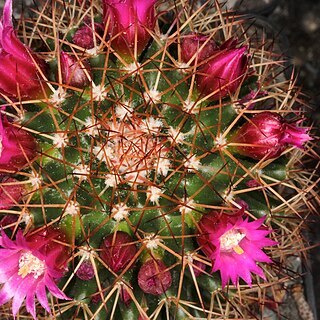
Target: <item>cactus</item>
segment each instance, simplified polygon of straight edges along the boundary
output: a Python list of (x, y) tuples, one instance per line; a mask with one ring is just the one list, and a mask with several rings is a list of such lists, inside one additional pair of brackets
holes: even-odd
[[(315, 174), (309, 164), (318, 162), (312, 130), (305, 122), (305, 104), (295, 83), (294, 75), (288, 80), (283, 77), (284, 67), (282, 57), (273, 50), (273, 42), (255, 34), (243, 18), (225, 12), (219, 3), (196, 4), (191, 1), (101, 1), (66, 1), (40, 2), (32, 18), (22, 18), (16, 36), (12, 24), (12, 1), (7, 0), (0, 26), (1, 118), (0, 125), (0, 208), (2, 231), (0, 241), (0, 255), (5, 263), (0, 269), (2, 287), (0, 293), (1, 315), (28, 315), (36, 319), (67, 319), (152, 319), (247, 318), (262, 313), (264, 308), (277, 302), (272, 289), (287, 280), (286, 258), (305, 249), (300, 232), (302, 223), (310, 213), (309, 199), (316, 196)], [(11, 71), (4, 74), (4, 65)]]

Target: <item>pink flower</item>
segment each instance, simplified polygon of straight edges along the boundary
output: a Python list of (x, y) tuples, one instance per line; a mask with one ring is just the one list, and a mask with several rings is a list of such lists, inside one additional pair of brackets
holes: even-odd
[(309, 129), (298, 127), (294, 124), (290, 124), (282, 117), (278, 114), (270, 112), (264, 112), (257, 114), (240, 128), (230, 141), (238, 145), (234, 148), (238, 153), (257, 160), (275, 158), (281, 155), (282, 152), (286, 149), (289, 144), (302, 148), (304, 143), (312, 139), (307, 132)]
[(78, 61), (75, 57), (71, 56), (67, 53), (65, 52), (61, 52), (60, 57), (62, 80), (63, 83), (71, 86), (79, 88), (83, 88), (89, 84), (89, 80), (84, 68), (86, 68), (88, 74), (89, 72), (89, 67), (87, 63), (83, 61), (83, 62)]
[(203, 61), (211, 57), (218, 49), (216, 44), (213, 40), (208, 37), (204, 35), (195, 33), (191, 33), (182, 38), (181, 45), (181, 58), (183, 62), (188, 63), (192, 58), (192, 66), (197, 60), (197, 64), (199, 64)]
[(1, 21), (0, 22), (0, 93), (16, 98), (20, 97), (37, 98), (43, 96), (43, 85), (41, 82), (41, 77), (37, 67), (37, 64), (42, 70), (45, 64), (32, 54), (31, 50), (18, 39), (13, 28), (12, 19), (12, 0), (6, 0)]
[(1, 261), (0, 268), (0, 281), (3, 285), (0, 291), (0, 306), (12, 299), (12, 312), (14, 317), (16, 316), (24, 300), (25, 300), (27, 310), (36, 320), (36, 315), (35, 300), (37, 299), (43, 308), (50, 313), (50, 308), (46, 292), (46, 288), (54, 296), (60, 299), (69, 299), (56, 285), (55, 280), (59, 280), (63, 275), (66, 262), (66, 247), (54, 240), (61, 241), (61, 234), (55, 230), (41, 231), (25, 237), (20, 229), (17, 233), (16, 238), (13, 242), (3, 231), (0, 240), (0, 257)]
[(150, 259), (145, 262), (141, 267), (138, 274), (138, 284), (141, 289), (146, 293), (153, 295), (160, 295), (164, 293), (171, 285), (172, 281), (171, 273), (166, 266), (161, 260), (156, 260)]
[(0, 209), (8, 209), (18, 204), (20, 201), (25, 190), (24, 186), (21, 184), (19, 184), (19, 181), (15, 179), (10, 177), (6, 177), (0, 184)]
[(137, 251), (136, 245), (134, 244), (133, 239), (125, 232), (119, 231), (109, 235), (105, 238), (100, 247), (101, 250), (100, 255), (101, 259), (115, 272), (121, 271), (131, 262), (135, 255)]
[(237, 214), (235, 216), (231, 216), (213, 211), (203, 216), (199, 223), (199, 227), (201, 232), (197, 239), (202, 250), (212, 261), (212, 272), (220, 271), (223, 289), (230, 279), (234, 285), (238, 284), (239, 278), (242, 278), (250, 287), (252, 282), (251, 273), (256, 274), (265, 280), (264, 272), (257, 264), (257, 262), (271, 263), (271, 259), (261, 250), (266, 246), (272, 246), (277, 243), (266, 237), (271, 231), (261, 227), (265, 218), (264, 217), (252, 222), (250, 222)]
[(226, 96), (234, 93), (238, 89), (246, 74), (248, 63), (247, 47), (243, 46), (238, 48), (235, 47), (235, 41), (229, 42), (228, 45), (222, 45), (218, 51), (214, 54), (210, 60), (200, 68), (196, 80), (198, 89), (202, 95), (211, 95), (209, 99), (214, 100), (225, 98)]
[(151, 37), (148, 30), (153, 31), (156, 22), (154, 5), (157, 0), (147, 0), (143, 1), (139, 0), (103, 0), (104, 10), (104, 22), (108, 28), (108, 32), (113, 41), (111, 43), (114, 50), (121, 55), (130, 60), (134, 57), (135, 49), (139, 55), (148, 43)]
[(16, 127), (11, 123), (6, 120), (2, 122), (1, 115), (0, 117), (0, 172), (3, 170), (19, 170), (36, 156), (37, 150), (37, 145), (35, 140), (33, 136), (26, 131), (20, 128)]

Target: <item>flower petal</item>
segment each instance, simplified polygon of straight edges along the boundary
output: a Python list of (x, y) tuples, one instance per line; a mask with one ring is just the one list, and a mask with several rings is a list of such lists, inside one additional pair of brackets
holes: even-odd
[(35, 294), (39, 302), (42, 306), (45, 309), (50, 313), (51, 310), (49, 305), (48, 302), (45, 285), (42, 281), (38, 283)]
[(13, 316), (16, 316), (21, 306), (21, 305), (27, 294), (30, 294), (32, 290), (32, 286), (33, 288), (37, 280), (32, 276), (28, 276), (22, 280), (20, 283), (13, 298), (12, 305), (12, 310)]

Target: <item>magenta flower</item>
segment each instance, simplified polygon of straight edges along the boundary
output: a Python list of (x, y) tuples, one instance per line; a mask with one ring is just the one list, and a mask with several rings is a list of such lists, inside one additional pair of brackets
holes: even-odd
[(193, 59), (191, 64), (194, 65), (196, 61), (198, 65), (203, 61), (213, 56), (215, 52), (219, 49), (216, 44), (213, 40), (208, 37), (204, 35), (195, 33), (191, 33), (182, 38), (181, 45), (181, 58), (183, 62), (188, 63)]
[(248, 63), (247, 47), (243, 46), (238, 48), (235, 47), (235, 41), (231, 42), (229, 40), (228, 45), (222, 45), (218, 51), (213, 55), (211, 59), (200, 68), (196, 80), (199, 92), (203, 95), (210, 95), (210, 100), (215, 100), (226, 97), (226, 96), (234, 93), (238, 89), (246, 74)]
[(131, 60), (136, 50), (137, 54), (139, 55), (148, 43), (151, 37), (149, 31), (153, 31), (156, 22), (154, 5), (157, 0), (147, 0), (143, 1), (139, 0), (128, 0), (124, 1), (120, 0), (103, 0), (104, 10), (104, 22), (108, 29), (108, 33), (112, 39), (111, 43), (114, 50), (125, 58)]
[(138, 276), (138, 284), (141, 289), (146, 293), (153, 295), (160, 295), (164, 293), (171, 285), (172, 281), (171, 273), (166, 266), (161, 260), (157, 260), (149, 259), (142, 265), (139, 271)]
[(21, 184), (19, 184), (19, 181), (15, 179), (10, 177), (6, 177), (0, 184), (0, 209), (8, 209), (18, 204), (20, 201), (25, 190), (25, 187)]
[(54, 296), (60, 299), (69, 299), (56, 285), (55, 280), (59, 280), (63, 276), (65, 267), (66, 259), (62, 265), (62, 257), (66, 256), (66, 247), (54, 241), (55, 239), (61, 241), (59, 232), (58, 234), (56, 230), (44, 231), (25, 237), (21, 230), (18, 230), (15, 241), (11, 240), (3, 231), (0, 240), (0, 257), (1, 261), (0, 268), (0, 281), (3, 285), (0, 291), (0, 306), (12, 299), (12, 313), (15, 318), (24, 300), (25, 301), (27, 311), (36, 319), (36, 315), (35, 300), (37, 300), (46, 311), (50, 313), (50, 308), (46, 292), (46, 288)]
[(100, 255), (101, 259), (115, 272), (121, 271), (133, 260), (135, 255), (137, 251), (136, 245), (134, 244), (133, 240), (126, 232), (118, 231), (118, 232), (108, 235), (103, 241), (100, 247), (101, 250)]
[(240, 128), (232, 138), (231, 142), (238, 144), (235, 149), (238, 153), (257, 160), (275, 158), (281, 155), (281, 154), (289, 145), (293, 145), (302, 148), (304, 143), (312, 139), (307, 132), (309, 129), (298, 127), (294, 124), (290, 124), (282, 117), (278, 114), (267, 111), (257, 114)]
[(264, 217), (252, 222), (250, 222), (239, 215), (231, 216), (213, 211), (202, 217), (199, 223), (199, 227), (201, 232), (197, 239), (202, 250), (212, 261), (212, 272), (220, 271), (223, 289), (230, 279), (234, 285), (238, 285), (239, 278), (242, 278), (250, 287), (252, 282), (251, 273), (256, 274), (265, 280), (264, 272), (257, 264), (257, 262), (271, 263), (271, 259), (261, 250), (266, 246), (272, 246), (277, 243), (266, 237), (271, 231), (261, 227), (265, 218)]
[(38, 70), (37, 65), (42, 69), (44, 69), (44, 63), (32, 54), (31, 50), (18, 39), (13, 28), (12, 19), (12, 0), (6, 0), (1, 21), (0, 22), (0, 93), (16, 98), (20, 97), (35, 98), (43, 97), (43, 85), (41, 82), (41, 77)]
[(83, 61), (83, 62), (78, 61), (75, 57), (72, 56), (65, 52), (61, 52), (60, 57), (62, 80), (63, 83), (71, 86), (79, 88), (83, 88), (89, 84), (89, 80), (84, 68), (86, 68), (88, 74), (89, 70), (89, 67), (87, 63)]
[(16, 127), (11, 123), (6, 120), (2, 122), (1, 115), (0, 117), (0, 172), (3, 170), (19, 170), (36, 156), (37, 150), (37, 145), (35, 140), (33, 136), (26, 131), (20, 128)]

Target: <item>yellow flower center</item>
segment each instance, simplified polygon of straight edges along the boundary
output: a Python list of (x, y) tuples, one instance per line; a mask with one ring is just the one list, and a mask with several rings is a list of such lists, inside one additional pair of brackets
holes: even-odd
[(245, 237), (245, 234), (244, 234), (237, 230), (231, 229), (222, 235), (219, 240), (220, 240), (220, 249), (223, 251), (232, 251), (232, 250), (239, 255), (244, 253), (243, 249), (241, 248), (239, 244), (241, 240)]
[(31, 252), (25, 252), (20, 256), (19, 263), (19, 270), (18, 275), (19, 275), (23, 278), (25, 278), (28, 274), (32, 273), (35, 279), (36, 279), (44, 273), (45, 269), (45, 263), (38, 258), (34, 256)]

